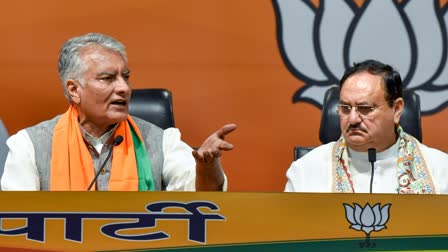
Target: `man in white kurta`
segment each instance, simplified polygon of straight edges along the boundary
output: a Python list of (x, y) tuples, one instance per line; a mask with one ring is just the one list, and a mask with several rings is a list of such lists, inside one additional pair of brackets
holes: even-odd
[[(286, 174), (288, 181), (285, 188), (285, 192), (334, 192), (332, 186), (333, 182), (331, 161), (330, 154), (336, 142), (332, 142), (316, 148), (303, 157), (292, 163)], [(373, 193), (397, 193), (399, 183), (395, 166), (397, 160), (398, 142), (388, 149), (377, 154), (377, 159), (375, 163), (373, 186), (372, 187)], [(436, 193), (448, 194), (448, 154), (421, 144), (420, 147), (434, 182)], [(348, 149), (351, 164), (349, 168), (351, 172), (351, 176), (355, 193), (369, 193), (371, 174), (371, 166), (366, 152), (358, 152)]]
[[(330, 192), (353, 193), (384, 193), (431, 194), (448, 193), (448, 154), (421, 144), (418, 140), (403, 131), (399, 123), (404, 104), (402, 96), (402, 82), (399, 73), (390, 66), (374, 60), (367, 60), (356, 64), (346, 71), (340, 82), (340, 93), (338, 109), (342, 134), (339, 140), (320, 146), (298, 160), (293, 162), (286, 174), (288, 180), (285, 188), (285, 192)], [(369, 162), (368, 149), (376, 153), (376, 161)]]

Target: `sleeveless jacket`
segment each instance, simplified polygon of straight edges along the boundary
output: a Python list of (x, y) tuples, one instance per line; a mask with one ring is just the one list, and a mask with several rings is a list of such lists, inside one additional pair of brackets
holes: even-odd
[[(49, 190), (50, 186), (50, 168), (52, 153), (52, 144), (53, 130), (60, 117), (60, 114), (54, 118), (40, 123), (26, 129), (32, 141), (34, 147), (36, 164), (39, 173), (40, 183), (40, 190), (45, 191)], [(132, 117), (140, 131), (144, 141), (145, 147), (150, 159), (155, 186), (156, 191), (165, 190), (165, 186), (163, 183), (162, 173), (164, 160), (163, 151), (163, 129), (162, 129), (155, 125), (138, 118)], [(110, 172), (108, 172), (99, 176), (97, 182), (98, 188), (108, 188), (108, 183), (110, 175)], [(106, 171), (110, 171), (111, 164), (111, 158), (105, 166)], [(104, 160), (108, 153), (100, 153), (100, 158)]]

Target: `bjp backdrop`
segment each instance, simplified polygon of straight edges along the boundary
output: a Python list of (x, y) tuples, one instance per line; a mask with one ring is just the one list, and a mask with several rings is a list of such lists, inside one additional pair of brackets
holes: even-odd
[(10, 134), (64, 112), (68, 107), (57, 72), (57, 58), (62, 43), (69, 38), (90, 32), (104, 33), (116, 38), (127, 46), (133, 88), (167, 88), (173, 92), (175, 123), (182, 133), (183, 140), (193, 146), (199, 146), (206, 137), (226, 123), (236, 123), (239, 129), (228, 137), (228, 141), (235, 145), (235, 150), (223, 154), (223, 162), (229, 181), (229, 191), (282, 191), (286, 182), (285, 173), (293, 159), (293, 146), (316, 146), (320, 144), (318, 135), (323, 94), (328, 87), (337, 83), (345, 69), (354, 62), (369, 58), (377, 59), (395, 66), (402, 75), (405, 87), (416, 91), (421, 99), (423, 143), (448, 153), (448, 136), (445, 132), (448, 124), (448, 91), (447, 6), (445, 1), (377, 1), (221, 0), (102, 0), (90, 1), (16, 0), (3, 2), (0, 18), (1, 41), (0, 74), (1, 78), (0, 115)]

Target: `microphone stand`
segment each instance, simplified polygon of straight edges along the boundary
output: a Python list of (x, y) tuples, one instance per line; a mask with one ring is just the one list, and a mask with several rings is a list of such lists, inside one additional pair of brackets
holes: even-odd
[(369, 148), (368, 151), (368, 159), (371, 164), (371, 172), (370, 189), (370, 193), (372, 193), (373, 182), (374, 176), (374, 163), (376, 160), (376, 149), (374, 148)]

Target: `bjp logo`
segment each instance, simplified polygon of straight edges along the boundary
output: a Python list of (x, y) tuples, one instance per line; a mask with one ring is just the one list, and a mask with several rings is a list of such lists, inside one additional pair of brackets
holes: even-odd
[(293, 102), (308, 102), (321, 108), (324, 94), (328, 87), (338, 83), (345, 70), (355, 62), (359, 62), (366, 59), (375, 59), (394, 66), (401, 74), (405, 88), (412, 89), (421, 96), (421, 110), (423, 114), (433, 114), (448, 106), (448, 51), (447, 22), (448, 24), (447, 4), (441, 4), (438, 0), (430, 1), (420, 1), (416, 0), (402, 1), (387, 0), (375, 1), (367, 0), (363, 1), (343, 0), (320, 0), (318, 4), (305, 0), (273, 0), (273, 5), (276, 13), (278, 41), (281, 55), (290, 72), (305, 83), (293, 96)]
[(366, 235), (366, 240), (360, 243), (360, 247), (375, 247), (376, 244), (372, 242), (370, 238), (371, 232), (375, 231), (377, 232), (387, 228), (386, 225), (389, 219), (389, 210), (392, 204), (383, 205), (380, 209), (380, 203), (375, 204), (372, 208), (368, 202), (363, 208), (355, 202), (353, 206), (345, 203), (343, 205), (345, 209), (346, 219), (350, 224), (350, 228), (359, 231), (363, 231)]

